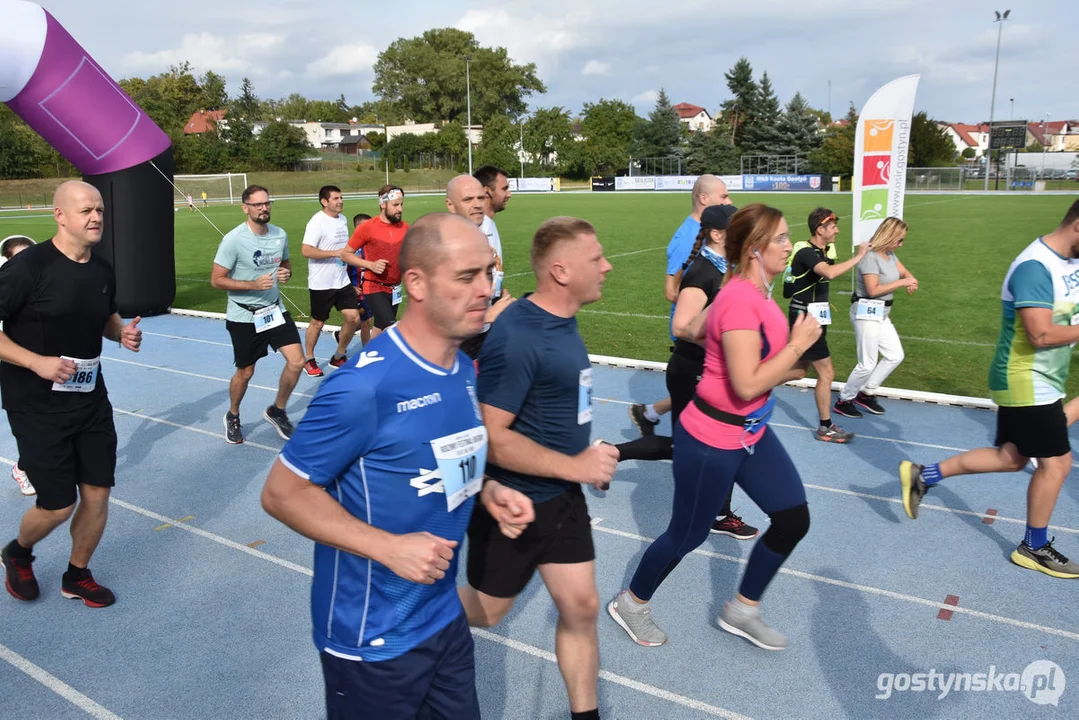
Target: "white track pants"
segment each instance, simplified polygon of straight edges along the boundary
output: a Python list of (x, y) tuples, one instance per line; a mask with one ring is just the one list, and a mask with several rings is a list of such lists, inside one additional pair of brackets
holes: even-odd
[(857, 348), (857, 362), (839, 396), (839, 401), (851, 401), (860, 391), (872, 395), (904, 359), (904, 351), (896, 329), (887, 315), (882, 322), (855, 319), (857, 305), (851, 304), (850, 317), (854, 330)]

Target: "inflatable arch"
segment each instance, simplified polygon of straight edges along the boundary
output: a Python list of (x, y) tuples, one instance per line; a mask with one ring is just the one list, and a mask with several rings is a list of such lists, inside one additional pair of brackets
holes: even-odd
[(37, 4), (23, 0), (0, 0), (0, 99), (85, 175), (83, 179), (100, 190), (105, 202), (105, 231), (97, 252), (114, 266), (117, 282), (117, 305), (123, 316), (160, 314), (167, 311), (175, 297), (174, 222), (172, 178), (174, 169), (170, 139), (95, 62), (54, 17)]

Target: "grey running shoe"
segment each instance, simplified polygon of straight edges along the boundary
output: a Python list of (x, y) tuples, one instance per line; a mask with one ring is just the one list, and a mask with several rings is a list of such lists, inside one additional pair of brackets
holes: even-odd
[(724, 610), (718, 619), (719, 626), (724, 630), (730, 633), (744, 638), (760, 648), (768, 650), (783, 650), (789, 645), (788, 639), (782, 634), (766, 625), (758, 613), (748, 616), (732, 610), (732, 603), (728, 602), (724, 605)]
[(834, 423), (827, 429), (819, 425), (815, 433), (816, 439), (825, 442), (838, 443), (840, 444), (849, 442), (855, 436), (854, 432), (846, 431)]
[(1031, 549), (1023, 541), (1011, 555), (1012, 562), (1022, 567), (1042, 572), (1056, 578), (1072, 579), (1079, 578), (1079, 564), (1070, 560), (1051, 546), (1055, 538), (1039, 549)]
[(919, 508), (922, 498), (926, 494), (928, 487), (924, 482), (921, 475), (923, 466), (915, 464), (909, 461), (901, 461), (899, 468), (899, 474), (903, 504), (906, 514), (912, 519), (917, 519)]
[(288, 440), (294, 432), (294, 426), (290, 421), (285, 410), (279, 409), (272, 405), (264, 411), (264, 418), (271, 423), (280, 436), (284, 439)]
[(640, 645), (648, 647), (654, 647), (662, 645), (667, 642), (667, 637), (652, 620), (650, 612), (650, 604), (641, 605), (630, 598), (628, 591), (624, 591), (608, 604), (607, 608), (610, 615), (627, 633), (633, 641)]
[(240, 444), (244, 442), (244, 438), (239, 416), (228, 411), (224, 417), (224, 421), (226, 442), (230, 444)]
[(629, 409), (629, 414), (633, 422), (637, 427), (643, 436), (650, 436), (654, 435), (654, 428), (659, 424), (658, 420), (654, 422), (646, 418), (645, 413), (645, 405), (641, 404), (632, 404)]

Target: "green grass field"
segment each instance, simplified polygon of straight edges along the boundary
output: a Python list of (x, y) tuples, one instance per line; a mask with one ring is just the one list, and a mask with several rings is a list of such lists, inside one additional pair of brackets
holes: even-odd
[[(905, 216), (911, 227), (900, 257), (921, 283), (915, 296), (897, 295), (892, 317), (904, 341), (906, 360), (887, 381), (887, 386), (982, 397), (988, 396), (986, 376), (1000, 321), (999, 286), (1013, 257), (1036, 236), (1054, 227), (1075, 197), (1020, 195), (980, 196), (956, 195), (907, 195)], [(580, 328), (591, 353), (664, 361), (668, 358), (668, 306), (663, 297), (665, 246), (689, 210), (688, 194), (564, 194), (552, 195), (517, 195), (497, 219), (504, 246), (507, 286), (516, 296), (534, 287), (527, 260), (530, 236), (541, 221), (555, 215), (576, 215), (594, 223), (614, 269), (608, 276), (603, 299), (581, 311)], [(182, 208), (176, 215), (177, 308), (224, 311), (225, 295), (209, 286), (210, 267), (220, 236), (203, 217)], [(805, 217), (819, 202), (830, 206), (841, 218), (840, 259), (850, 256), (851, 195), (770, 194), (736, 193), (734, 203), (765, 202), (784, 210), (796, 241), (807, 235)], [(274, 206), (272, 221), (288, 230), (295, 273), (285, 292), (301, 309), (307, 311), (306, 263), (298, 251), (305, 223), (319, 207), (313, 201), (281, 201)], [(849, 275), (833, 282), (834, 323), (828, 333), (839, 380), (843, 380), (855, 363), (854, 337), (846, 315), (849, 300), (837, 291), (850, 289)], [(48, 215), (23, 220), (0, 215), (0, 237), (17, 232), (46, 239), (53, 229)], [(225, 232), (243, 219), (239, 205), (209, 207), (206, 216)], [(441, 197), (409, 197), (405, 205), (405, 220), (445, 207)], [(345, 215), (378, 211), (374, 200), (347, 200)], [(1079, 372), (1072, 372), (1068, 395), (1079, 393)]]

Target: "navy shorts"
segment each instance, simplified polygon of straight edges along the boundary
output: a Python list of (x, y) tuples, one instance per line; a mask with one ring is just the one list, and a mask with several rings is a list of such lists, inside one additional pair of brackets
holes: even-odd
[(339, 658), (324, 651), (320, 655), (324, 675), (328, 720), (479, 720), (480, 714), (475, 682), (474, 642), (464, 612), (458, 618), (410, 651), (390, 660), (371, 662)]

